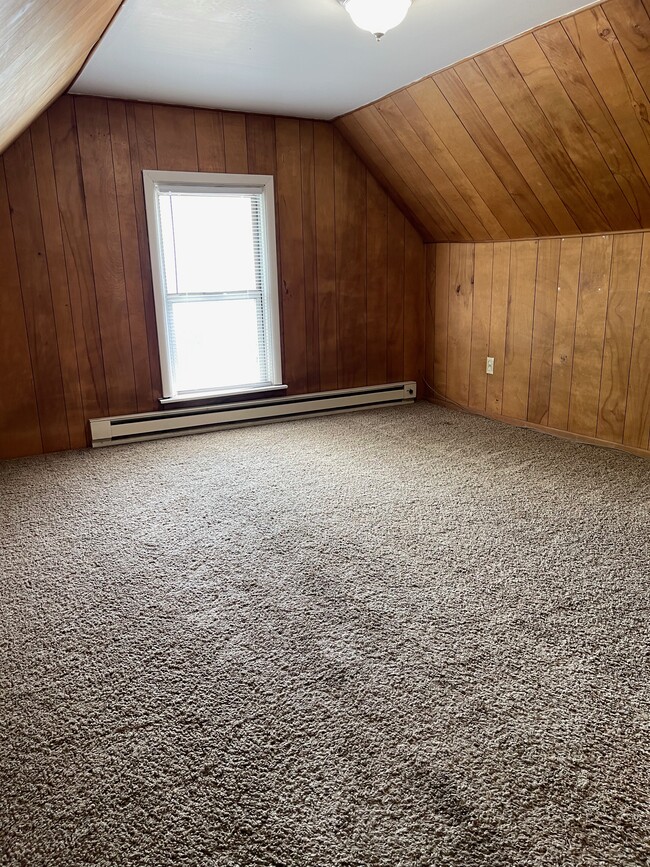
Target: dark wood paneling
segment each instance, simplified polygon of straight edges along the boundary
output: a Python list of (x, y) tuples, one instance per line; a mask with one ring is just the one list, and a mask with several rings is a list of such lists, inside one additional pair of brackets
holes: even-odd
[(283, 368), (285, 380), (301, 393), (307, 391), (307, 355), (303, 239), (300, 137), (300, 124), (298, 120), (278, 118), (275, 125), (276, 131), (278, 233), (280, 256), (280, 291), (283, 325)]
[[(366, 346), (366, 176), (357, 157), (337, 133), (334, 142), (335, 225), (336, 229), (336, 267), (339, 317), (338, 322), (339, 349), (338, 356), (338, 385), (343, 388), (352, 387), (355, 382), (367, 382)], [(402, 276), (404, 266), (402, 258)]]
[(338, 386), (338, 319), (339, 313), (337, 300), (334, 178), (334, 130), (330, 124), (316, 124), (314, 132), (315, 182), (316, 260), (318, 288), (319, 363), (322, 390), (335, 390)]
[(18, 266), (25, 320), (27, 328), (43, 445), (45, 452), (69, 448), (70, 442), (58, 340), (40, 210), (30, 131), (28, 129), (4, 155), (7, 185), (13, 230), (13, 238)]
[(108, 414), (107, 388), (92, 261), (74, 104), (72, 98), (64, 97), (57, 101), (47, 114), (50, 130), (54, 170), (63, 238), (63, 248), (65, 257), (85, 419)]
[(132, 406), (137, 406), (132, 339), (128, 307), (121, 232), (118, 213), (115, 172), (107, 100), (95, 98), (76, 99), (79, 146), (98, 313), (105, 368), (109, 410), (111, 415), (127, 414)]
[(367, 180), (367, 277), (368, 299), (366, 327), (367, 331), (367, 363), (369, 384), (378, 384), (387, 382), (387, 297), (388, 275), (387, 269), (388, 237), (388, 204), (386, 195), (374, 178), (369, 176)]
[[(436, 244), (435, 323), (427, 331), (427, 356), (434, 356), (435, 400), (487, 414), (614, 445), (624, 445), (650, 454), (650, 233), (637, 232), (552, 240), (448, 245)], [(474, 277), (473, 306), (482, 312), (469, 326), (463, 298), (472, 262)], [(487, 354), (495, 358), (494, 376), (484, 373)], [(467, 357), (471, 357), (469, 394), (466, 388)], [(489, 330), (489, 351), (485, 353), (485, 326)], [(478, 323), (489, 308), (487, 326)]]
[(0, 237), (3, 241), (0, 245), (0, 272), (2, 276), (2, 315), (0, 331), (0, 356), (3, 360), (0, 370), (0, 457), (4, 458), (39, 453), (43, 448), (32, 365), (19, 277), (13, 241), (9, 204), (7, 194), (4, 163), (0, 157)]
[(650, 18), (642, 0), (608, 0), (602, 4), (536, 30), (437, 73), (339, 119), (336, 124), (422, 230), (427, 241), (473, 241), (532, 238), (650, 228), (650, 129), (647, 122), (650, 93)]
[(62, 97), (4, 154), (0, 174), (0, 245), (3, 315), (0, 325), (0, 347), (9, 363), (0, 381), (0, 454), (4, 457), (79, 446), (87, 441), (87, 418), (157, 409), (161, 385), (142, 176), (142, 169), (197, 170), (274, 174), (276, 192), (284, 379), (293, 394), (421, 376), (424, 362), (425, 247), (419, 234), (331, 124), (79, 97)]

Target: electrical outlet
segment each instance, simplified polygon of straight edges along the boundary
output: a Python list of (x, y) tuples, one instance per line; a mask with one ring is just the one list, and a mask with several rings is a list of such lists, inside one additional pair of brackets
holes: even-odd
[(494, 373), (494, 358), (492, 357), (488, 357), (487, 359), (486, 372), (488, 374), (493, 375)]

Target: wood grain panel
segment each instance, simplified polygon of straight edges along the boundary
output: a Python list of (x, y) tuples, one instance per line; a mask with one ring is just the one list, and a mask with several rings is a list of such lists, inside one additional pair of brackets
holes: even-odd
[(573, 356), (578, 293), (580, 278), (582, 254), (582, 238), (570, 238), (562, 240), (560, 259), (555, 316), (553, 355), (553, 366), (549, 407), (548, 425), (555, 429), (564, 430), (568, 429), (568, 422), (573, 362)]
[(450, 266), (451, 244), (436, 244), (435, 290), (433, 323), (434, 327), (433, 335), (428, 331), (427, 342), (433, 340), (433, 379), (434, 397), (439, 398), (447, 398), (447, 361)]
[[(367, 166), (371, 167), (372, 173), (385, 188), (390, 191), (391, 196), (405, 214), (410, 213), (411, 220), (419, 231), (425, 241), (433, 241), (437, 238), (426, 225), (431, 221), (429, 216), (417, 197), (408, 194), (409, 189), (395, 169), (391, 161), (366, 130), (356, 115), (349, 115), (338, 120), (336, 126), (348, 141)], [(400, 190), (406, 190), (409, 202), (401, 195)]]
[(54, 171), (56, 184), (72, 316), (73, 320), (81, 389), (85, 419), (108, 414), (108, 402), (103, 354), (91, 253), (74, 103), (71, 98), (63, 97), (47, 113), (50, 130)]
[(527, 221), (499, 176), (491, 168), (489, 162), (482, 151), (468, 132), (462, 120), (453, 110), (438, 87), (434, 79), (426, 79), (410, 87), (409, 92), (431, 126), (435, 128), (447, 148), (463, 166), (465, 173), (482, 198), (497, 218), (499, 223), (510, 237), (512, 233), (518, 237), (533, 233), (532, 225)]
[[(573, 238), (471, 245), (435, 245), (437, 258), (448, 265), (436, 268), (436, 320), (427, 326), (427, 356), (434, 360), (435, 400), (498, 418), (585, 439), (650, 453), (650, 233), (636, 232)], [(485, 309), (483, 281), (487, 279), (492, 246), (490, 303), (488, 315), (489, 354), (495, 358), (494, 375), (487, 375), (486, 397), (483, 407), (479, 369), (485, 351), (484, 330), (479, 328), (479, 349), (474, 357), (478, 318), (474, 316), (471, 330), (456, 327), (451, 306), (447, 325), (447, 298), (452, 305), (462, 260), (474, 256), (474, 305)], [(463, 358), (471, 353), (470, 393), (465, 401), (454, 372), (449, 382), (450, 358)]]
[(629, 446), (650, 450), (650, 389), (649, 385), (650, 357), (650, 239), (646, 233), (644, 237), (640, 280), (638, 289), (633, 340), (624, 429), (624, 443)]
[(298, 120), (288, 119), (276, 119), (276, 136), (278, 231), (278, 240), (280, 255), (280, 286), (283, 344), (283, 368), (285, 381), (293, 391), (307, 392), (307, 354), (303, 241), (300, 145), (300, 125)]
[[(513, 191), (512, 196), (513, 202), (521, 212), (527, 214), (528, 223), (535, 235), (552, 234), (557, 230), (503, 143), (489, 124), (474, 101), (472, 91), (467, 88), (454, 69), (449, 69), (434, 76), (434, 80), (458, 117), (463, 119), (464, 125), (496, 174), (501, 178), (507, 189)], [(524, 224), (519, 224), (510, 231), (520, 232), (527, 230)]]
[(159, 170), (188, 171), (198, 171), (198, 153), (195, 120), (195, 114), (193, 109), (164, 105), (153, 105), (153, 116), (157, 165)]
[(437, 259), (438, 245), (429, 244), (425, 246), (426, 264), (426, 302), (425, 325), (425, 386), (422, 396), (431, 399), (435, 399), (434, 382), (435, 373), (434, 364), (434, 341), (428, 337), (435, 333), (435, 311)]
[(31, 126), (32, 144), (44, 241), (49, 275), (64, 393), (71, 447), (77, 448), (85, 446), (84, 411), (73, 321), (71, 309), (69, 285), (62, 236), (52, 155), (52, 149), (48, 119), (44, 114)]
[(153, 111), (151, 105), (127, 103), (126, 107), (132, 174), (141, 278), (141, 285), (145, 315), (150, 374), (152, 386), (152, 397), (154, 402), (158, 400), (162, 394), (162, 387), (152, 278), (142, 174), (142, 170), (156, 170), (158, 165), (157, 160)]
[(33, 0), (27, 4), (22, 0), (4, 0), (0, 7), (0, 32), (2, 36), (0, 47), (0, 86), (3, 96), (0, 106), (0, 154), (72, 83), (91, 51), (122, 4), (122, 0), (90, 0), (80, 3), (75, 0)]
[(604, 224), (607, 229), (612, 227), (599, 206), (593, 194), (581, 177), (578, 169), (568, 155), (545, 113), (534, 98), (516, 66), (505, 48), (499, 48), (477, 59), (477, 63), (489, 83), (499, 96), (507, 112), (543, 169), (561, 195), (574, 220), (582, 232), (597, 232)]
[[(226, 165), (224, 130), (222, 113), (213, 111), (196, 109), (194, 114), (197, 154), (198, 170), (202, 172), (226, 172)], [(253, 133), (250, 137), (251, 141), (256, 141), (256, 137)]]
[(386, 194), (372, 176), (367, 178), (367, 272), (368, 304), (366, 324), (366, 344), (368, 384), (379, 384), (387, 382), (387, 292), (388, 272), (387, 268), (388, 250), (388, 202)]
[(427, 176), (413, 156), (409, 152), (397, 135), (393, 133), (385, 114), (373, 106), (362, 110), (356, 118), (371, 139), (381, 143), (382, 150), (403, 181), (411, 189), (415, 190), (415, 198), (418, 203), (418, 210), (432, 228), (433, 237), (446, 237), (453, 234), (455, 240), (463, 237), (456, 233), (440, 209), (439, 200)]
[(5, 152), (4, 159), (15, 249), (20, 279), (25, 319), (27, 327), (43, 446), (45, 451), (54, 451), (68, 448), (70, 444), (62, 374), (51, 287), (44, 241), (30, 131), (28, 130)]
[[(275, 136), (274, 119), (268, 116), (250, 115), (246, 118), (248, 164), (249, 173), (275, 175), (276, 171)], [(216, 121), (215, 135), (219, 137), (219, 125)], [(215, 171), (223, 171), (222, 167)], [(218, 112), (209, 112), (213, 115)]]
[(142, 177), (142, 169), (244, 171), (275, 176), (284, 378), (292, 393), (326, 390), (412, 376), (421, 381), (424, 359), (425, 321), (425, 248), (422, 238), (330, 123), (157, 106), (83, 97), (62, 97), (8, 150), (0, 162), (0, 276), (4, 310), (0, 323), (0, 349), (7, 364), (0, 373), (0, 456), (7, 457), (85, 445), (88, 419), (112, 413), (150, 411), (159, 408), (160, 370)]
[(405, 219), (403, 213), (391, 202), (388, 202), (388, 226), (387, 271), (388, 296), (387, 315), (387, 382), (397, 382), (403, 375), (404, 348), (405, 336), (404, 325), (405, 289), (404, 259), (405, 243)]
[(614, 176), (597, 147), (589, 131), (569, 97), (560, 79), (533, 35), (529, 34), (509, 44), (507, 50), (520, 74), (545, 115), (558, 140), (594, 197), (609, 225), (639, 226), (638, 221)]
[(533, 331), (531, 351), (529, 392), (527, 419), (533, 423), (544, 425), (548, 423), (548, 415), (550, 407), (550, 392), (552, 376), (556, 309), (561, 247), (561, 240), (543, 240), (539, 242), (533, 320)]
[(249, 172), (248, 162), (247, 139), (246, 120), (245, 115), (233, 113), (225, 113), (223, 119), (223, 125), (226, 171), (236, 174)]
[(489, 352), (494, 252), (494, 244), (477, 244), (475, 250), (471, 342), (470, 376), (468, 406), (478, 410), (485, 410), (487, 382), (486, 363)]
[[(443, 191), (446, 202), (453, 201), (455, 189), (438, 163), (409, 123), (404, 123), (402, 112), (393, 100), (389, 99), (380, 103), (377, 107), (383, 118), (397, 133), (397, 137), (408, 153), (412, 155), (425, 176), (431, 180), (432, 189)], [(462, 207), (461, 201), (454, 201), (455, 209), (441, 210), (437, 201), (427, 198), (429, 209), (435, 209), (436, 218), (443, 231), (452, 239), (458, 239), (466, 237), (468, 231), (463, 222), (456, 214), (456, 209), (462, 211), (464, 219), (473, 222), (471, 213)]]
[(583, 257), (578, 297), (569, 417), (569, 430), (585, 436), (596, 436), (605, 326), (612, 259), (613, 236), (586, 237), (583, 242)]
[(647, 97), (605, 13), (606, 6), (591, 9), (563, 22), (563, 26), (590, 77), (619, 128), (644, 177), (647, 186), (650, 176), (650, 132), (647, 121), (648, 114)]
[(494, 358), (494, 374), (487, 377), (486, 410), (495, 415), (501, 414), (503, 402), (503, 392), (506, 350), (506, 339), (509, 303), (510, 269), (512, 245), (508, 242), (495, 244), (494, 249), (489, 339), (489, 356)]
[[(319, 359), (322, 390), (332, 390), (338, 388), (338, 318), (336, 268), (336, 244), (334, 178), (334, 130), (330, 124), (316, 124), (314, 132), (315, 178), (316, 238), (317, 242), (316, 261), (318, 290)], [(380, 303), (385, 294), (380, 291)], [(385, 250), (385, 240), (382, 248)]]
[(109, 411), (113, 415), (126, 414), (137, 403), (132, 345), (116, 191), (116, 185), (107, 100), (83, 97), (75, 99), (84, 190), (101, 338), (105, 369)]
[(602, 4), (545, 26), (424, 79), (339, 119), (336, 123), (412, 219), (422, 225), (426, 240), (477, 242), (627, 231), (650, 227), (650, 128), (648, 124), (650, 88), (650, 15), (641, 0), (607, 0)]
[(300, 121), (300, 132), (301, 184), (302, 193), (303, 247), (305, 298), (305, 319), (307, 354), (307, 391), (318, 391), (320, 384), (320, 362), (317, 277), (316, 244), (315, 183), (314, 148), (314, 124), (309, 121)]
[[(570, 233), (579, 231), (566, 206), (505, 109), (502, 103), (479, 69), (475, 61), (470, 60), (456, 66), (455, 72), (471, 94), (473, 100), (510, 155), (542, 206), (552, 228), (545, 234)], [(531, 213), (531, 224), (536, 225), (536, 217)], [(519, 195), (515, 189), (513, 195)]]
[(470, 367), (471, 359), (471, 339), (474, 284), (474, 245), (452, 245), (450, 253), (450, 276), (449, 280), (447, 362), (447, 392), (449, 399), (462, 405), (467, 405), (469, 396)]
[(425, 252), (419, 234), (409, 222), (405, 220), (404, 298), (404, 360), (403, 379), (417, 381), (418, 394), (422, 395), (424, 387), (425, 321), (424, 311), (426, 302), (425, 293)]
[(0, 331), (0, 352), (3, 362), (0, 366), (0, 458), (17, 457), (41, 452), (43, 448), (34, 380), (18, 270), (15, 253), (6, 185), (4, 162), (0, 156), (0, 238), (4, 239), (0, 246), (0, 272), (2, 276), (2, 317)]
[(612, 260), (606, 319), (606, 327), (601, 380), (597, 434), (599, 438), (614, 442), (623, 441), (633, 335), (643, 238), (641, 234), (616, 236), (613, 243)]
[(608, 165), (632, 208), (639, 225), (650, 226), (650, 189), (627, 143), (607, 107), (603, 98), (586, 69), (562, 25), (558, 22), (538, 32), (536, 38), (576, 109)]
[(137, 223), (126, 108), (122, 102), (112, 101), (108, 105), (110, 134), (115, 180), (115, 185), (125, 287), (137, 405), (140, 411), (146, 411), (151, 403), (152, 386), (145, 306), (141, 285), (142, 273), (138, 240)]
[(502, 414), (515, 418), (527, 418), (530, 375), (530, 365), (538, 246), (538, 242), (525, 241), (511, 247), (506, 333)]

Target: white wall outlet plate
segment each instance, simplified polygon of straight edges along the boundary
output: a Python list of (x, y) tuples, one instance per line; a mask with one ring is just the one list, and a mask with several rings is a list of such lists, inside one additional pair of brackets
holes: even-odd
[(491, 375), (494, 374), (494, 358), (492, 357), (488, 357), (487, 360), (486, 369), (486, 373)]

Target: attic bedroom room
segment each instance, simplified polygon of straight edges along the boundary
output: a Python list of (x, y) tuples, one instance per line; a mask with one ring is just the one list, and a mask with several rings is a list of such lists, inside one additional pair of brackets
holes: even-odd
[(146, 0), (3, 0), (0, 14), (0, 864), (7, 867), (650, 867), (650, 0)]

